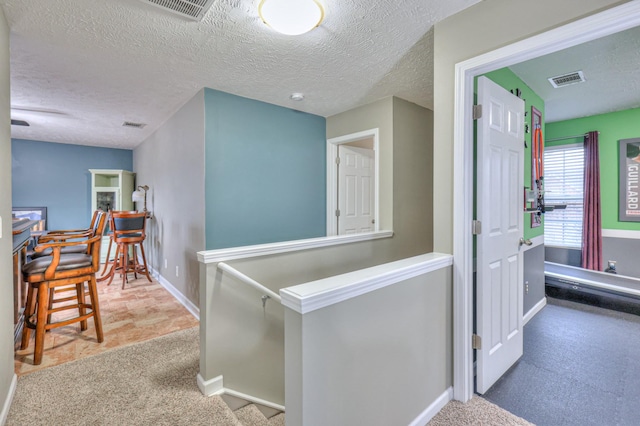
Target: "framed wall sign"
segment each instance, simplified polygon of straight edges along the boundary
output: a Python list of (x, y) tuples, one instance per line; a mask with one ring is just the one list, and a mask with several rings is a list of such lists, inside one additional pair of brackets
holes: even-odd
[(620, 161), (619, 176), (619, 221), (627, 221), (640, 222), (640, 138), (635, 138), (631, 139), (624, 139), (619, 141), (619, 157)]

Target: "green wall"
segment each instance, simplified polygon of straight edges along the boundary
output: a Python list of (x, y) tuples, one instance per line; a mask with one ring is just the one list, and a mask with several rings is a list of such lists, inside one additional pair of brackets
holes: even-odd
[[(531, 187), (531, 165), (532, 139), (533, 131), (531, 127), (531, 107), (533, 106), (540, 111), (542, 115), (543, 131), (543, 137), (545, 134), (545, 110), (544, 101), (534, 92), (516, 75), (508, 68), (504, 68), (485, 74), (485, 76), (494, 82), (507, 90), (511, 90), (520, 89), (522, 93), (521, 96), (525, 102), (525, 108), (526, 114), (525, 121), (529, 126), (529, 133), (525, 134), (526, 143), (525, 154), (524, 183), (526, 187)], [(544, 225), (533, 228), (531, 226), (531, 213), (523, 213), (525, 226), (524, 231), (524, 238), (529, 239), (543, 235), (544, 229)]]
[[(549, 139), (577, 135), (582, 135), (587, 132), (596, 130), (600, 132), (599, 139), (599, 145), (601, 184), (602, 223), (602, 229), (640, 230), (640, 222), (618, 222), (618, 204), (619, 200), (618, 181), (619, 166), (618, 151), (618, 141), (621, 139), (636, 138), (640, 137), (640, 108), (628, 110), (563, 121), (547, 124), (545, 139)], [(581, 143), (583, 139), (580, 137), (556, 142), (549, 142), (546, 146)]]

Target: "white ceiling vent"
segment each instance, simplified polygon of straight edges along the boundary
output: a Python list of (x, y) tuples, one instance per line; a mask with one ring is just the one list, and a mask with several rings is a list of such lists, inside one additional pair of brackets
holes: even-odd
[(200, 21), (204, 16), (215, 0), (141, 0), (147, 3), (149, 3), (170, 11), (175, 14), (195, 20)]
[(566, 74), (554, 77), (548, 78), (549, 81), (554, 88), (558, 88), (578, 83), (586, 82), (582, 71), (577, 71)]
[(140, 123), (125, 121), (122, 126), (127, 127), (139, 128), (140, 129), (144, 128), (147, 125), (144, 123)]

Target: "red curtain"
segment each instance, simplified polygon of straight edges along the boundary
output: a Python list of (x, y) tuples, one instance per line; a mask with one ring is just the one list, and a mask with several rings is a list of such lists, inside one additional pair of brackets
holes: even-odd
[(584, 140), (585, 154), (584, 183), (584, 205), (582, 239), (582, 267), (588, 269), (602, 271), (602, 257), (601, 207), (600, 194), (600, 175), (599, 168), (598, 135), (598, 131), (592, 131), (587, 134)]

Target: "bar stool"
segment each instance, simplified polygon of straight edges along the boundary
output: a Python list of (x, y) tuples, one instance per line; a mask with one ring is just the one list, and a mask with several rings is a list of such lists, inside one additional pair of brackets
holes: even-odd
[[(111, 230), (111, 212), (109, 210), (107, 220), (107, 227), (106, 231), (108, 235), (109, 241), (106, 255), (105, 260), (102, 271), (100, 275), (97, 279), (98, 283), (108, 279), (112, 279), (115, 266), (115, 255), (113, 260), (110, 260), (110, 257), (113, 244), (113, 234)], [(137, 211), (119, 211), (119, 213), (137, 213)], [(109, 270), (107, 273), (107, 268)]]
[[(108, 283), (110, 285), (116, 272), (120, 272), (122, 276), (122, 288), (123, 290), (128, 279), (127, 274), (133, 272), (136, 279), (138, 273), (145, 274), (149, 282), (152, 282), (148, 269), (143, 243), (146, 237), (145, 231), (146, 227), (146, 212), (136, 213), (117, 211), (111, 211), (110, 224), (112, 232), (112, 239), (114, 244), (116, 244), (116, 252), (114, 262), (114, 268)], [(138, 258), (137, 249), (139, 246), (142, 263), (142, 266), (138, 262)], [(129, 258), (130, 246), (132, 249), (132, 255), (131, 259)]]
[[(102, 234), (106, 223), (106, 216), (102, 215), (99, 220), (98, 230), (94, 236), (85, 240), (73, 241), (52, 242), (38, 245), (34, 249), (37, 253), (52, 248), (52, 255), (37, 258), (25, 264), (23, 268), (23, 279), (29, 284), (25, 309), (25, 325), (22, 336), (21, 349), (28, 348), (31, 329), (35, 329), (34, 365), (39, 365), (42, 361), (45, 333), (51, 329), (79, 322), (83, 331), (87, 328), (87, 319), (93, 317), (98, 343), (104, 340), (99, 307), (95, 275), (100, 265), (100, 250)], [(54, 308), (50, 303), (50, 292), (55, 292), (56, 288), (73, 285), (76, 287), (76, 303)], [(53, 323), (50, 314), (71, 309), (78, 309), (78, 316)], [(71, 247), (84, 244), (86, 248), (85, 253), (61, 253), (64, 247)], [(85, 303), (84, 282), (88, 282), (90, 303)]]
[[(108, 219), (101, 217), (107, 214), (101, 208), (94, 211), (90, 224), (90, 227), (86, 229), (76, 229), (47, 231), (45, 235), (40, 236), (37, 240), (37, 244), (42, 244), (54, 241), (56, 242), (78, 240), (89, 238), (97, 235), (101, 235), (105, 231), (100, 229), (100, 225), (104, 228)], [(73, 289), (73, 285), (66, 287), (61, 287), (49, 292), (49, 309), (52, 309), (53, 304), (63, 302), (74, 300), (77, 296), (69, 296), (56, 299), (55, 294), (66, 293)], [(87, 253), (87, 248), (85, 244), (80, 244), (76, 245), (64, 246), (60, 249), (61, 254), (80, 253)], [(50, 247), (40, 251), (34, 251), (31, 255), (31, 260), (46, 256), (51, 256), (54, 250)], [(81, 330), (86, 330), (86, 321), (83, 321)], [(48, 314), (47, 322), (51, 322), (51, 314)]]

